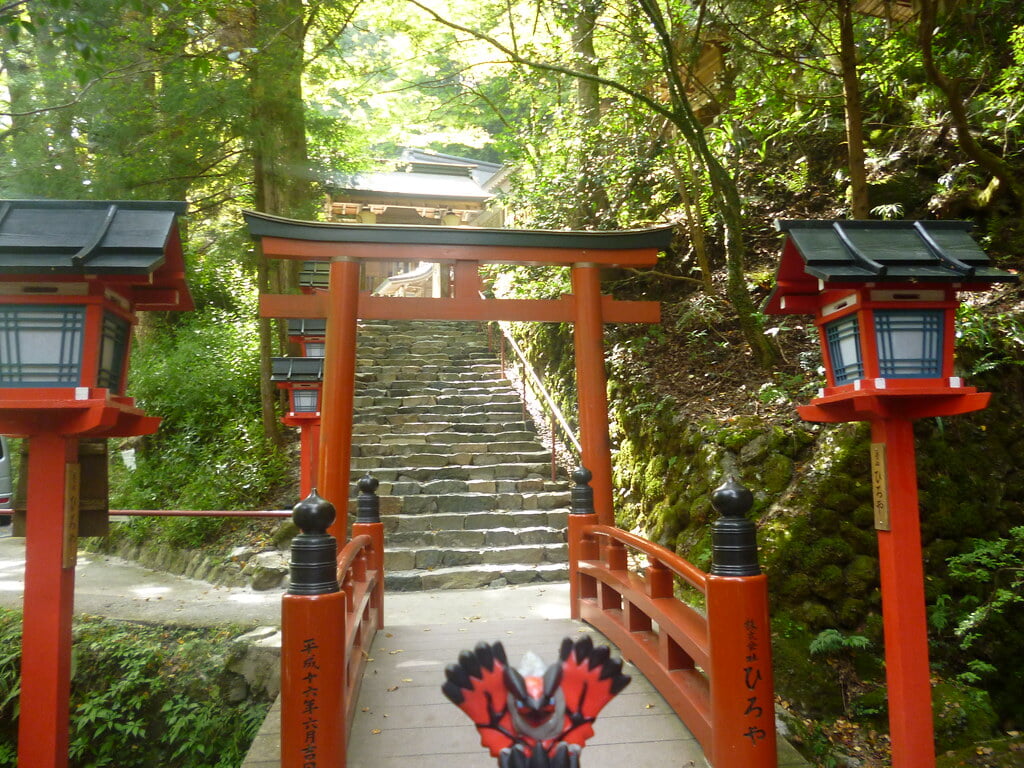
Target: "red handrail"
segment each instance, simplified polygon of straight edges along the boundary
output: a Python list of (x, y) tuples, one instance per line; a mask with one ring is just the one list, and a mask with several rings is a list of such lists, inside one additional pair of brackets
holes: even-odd
[[(612, 526), (597, 525), (595, 514), (572, 514), (569, 519), (571, 597), (574, 616), (588, 621), (618, 646), (624, 658), (635, 664), (659, 691), (698, 740), (713, 768), (775, 768), (777, 761), (766, 578), (762, 576), (724, 577), (706, 573), (668, 549)], [(703, 614), (674, 596), (676, 576), (706, 597), (707, 611)], [(645, 554), (649, 564), (642, 575), (629, 570), (627, 547)]]

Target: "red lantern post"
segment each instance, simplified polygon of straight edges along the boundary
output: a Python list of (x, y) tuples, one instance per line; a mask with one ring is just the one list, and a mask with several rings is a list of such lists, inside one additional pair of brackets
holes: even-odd
[(970, 224), (959, 222), (790, 221), (776, 224), (787, 236), (774, 290), (765, 311), (776, 314), (814, 314), (822, 345), (827, 384), (814, 401), (797, 409), (805, 420), (820, 422), (870, 421), (872, 428), (872, 480), (879, 551), (893, 768), (930, 768), (935, 766), (926, 616), (913, 431), (913, 419), (966, 413), (986, 407), (989, 398), (953, 375), (954, 317), (960, 291), (985, 289), (995, 282), (1015, 280), (1015, 275), (990, 267), (988, 258), (968, 235)]
[(26, 437), (29, 444), (27, 507), (25, 515), (26, 553), (18, 765), (22, 768), (62, 768), (67, 765), (70, 676), (71, 624), (78, 531), (79, 472), (77, 445), (79, 438), (143, 435), (155, 431), (160, 420), (146, 416), (124, 395), (130, 332), (136, 309), (181, 310), (193, 308), (185, 281), (177, 221), (185, 206), (177, 203), (45, 201), (0, 201), (0, 433)]

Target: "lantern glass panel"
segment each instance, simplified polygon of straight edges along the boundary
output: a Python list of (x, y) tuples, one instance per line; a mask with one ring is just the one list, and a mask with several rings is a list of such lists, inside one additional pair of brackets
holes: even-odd
[(305, 356), (310, 357), (315, 357), (320, 358), (324, 357), (325, 349), (325, 344), (314, 342), (304, 344)]
[(85, 318), (85, 308), (81, 306), (59, 305), (8, 305), (0, 308), (0, 387), (45, 387), (78, 386), (80, 382), (82, 352)]
[(849, 315), (825, 325), (828, 349), (835, 385), (842, 385), (863, 378), (864, 372), (857, 315)]
[(874, 320), (879, 359), (879, 373), (884, 378), (936, 378), (941, 376), (944, 318), (944, 310), (880, 310), (874, 311)]
[(319, 391), (315, 389), (292, 389), (292, 400), (293, 412), (300, 413), (312, 413), (318, 410)]
[(106, 313), (104, 317), (103, 330), (101, 341), (97, 387), (106, 388), (116, 393), (122, 393), (122, 378), (123, 364), (128, 344), (130, 325), (125, 319), (111, 313)]

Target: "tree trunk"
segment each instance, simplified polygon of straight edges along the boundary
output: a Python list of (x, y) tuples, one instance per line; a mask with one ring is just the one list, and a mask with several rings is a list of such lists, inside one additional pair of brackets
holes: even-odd
[[(302, 84), (305, 26), (302, 0), (267, 0), (259, 5), (253, 16), (255, 31), (254, 47), (258, 49), (251, 62), (252, 136), (256, 209), (270, 214), (300, 218), (313, 218), (313, 192), (308, 164)], [(278, 445), (284, 444), (276, 412), (276, 390), (270, 382), (271, 357), (280, 349), (280, 339), (275, 338), (273, 321), (261, 317), (258, 324), (260, 357), (263, 428), (267, 437)], [(272, 265), (260, 251), (257, 255), (258, 282), (261, 294), (272, 288), (285, 292), (297, 289), (298, 265), (286, 259)]]
[(851, 0), (839, 0), (838, 6), (840, 39), (840, 64), (844, 95), (848, 163), (850, 178), (850, 195), (851, 217), (855, 219), (867, 219), (870, 215), (869, 193), (866, 174), (862, 109), (857, 68), (857, 53), (854, 30)]
[[(576, 78), (576, 103), (583, 136), (583, 140), (577, 166), (589, 171), (579, 174), (577, 185), (577, 201), (570, 227), (578, 229), (594, 226), (606, 217), (610, 205), (606, 190), (595, 170), (599, 163), (600, 151), (600, 86), (594, 79)], [(596, 78), (599, 72), (594, 42), (594, 32), (602, 4), (599, 0), (593, 1), (583, 0), (572, 16), (572, 42), (578, 70)]]

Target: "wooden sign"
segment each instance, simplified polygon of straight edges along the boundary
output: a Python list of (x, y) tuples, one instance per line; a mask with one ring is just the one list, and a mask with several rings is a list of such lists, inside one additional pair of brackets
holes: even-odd
[(79, 512), (80, 504), (80, 490), (81, 468), (80, 464), (66, 464), (65, 480), (64, 511), (63, 565), (65, 569), (74, 567), (77, 561)]
[(875, 525), (877, 531), (891, 531), (887, 473), (886, 469), (886, 445), (882, 443), (872, 443), (870, 452), (871, 458), (871, 468)]

